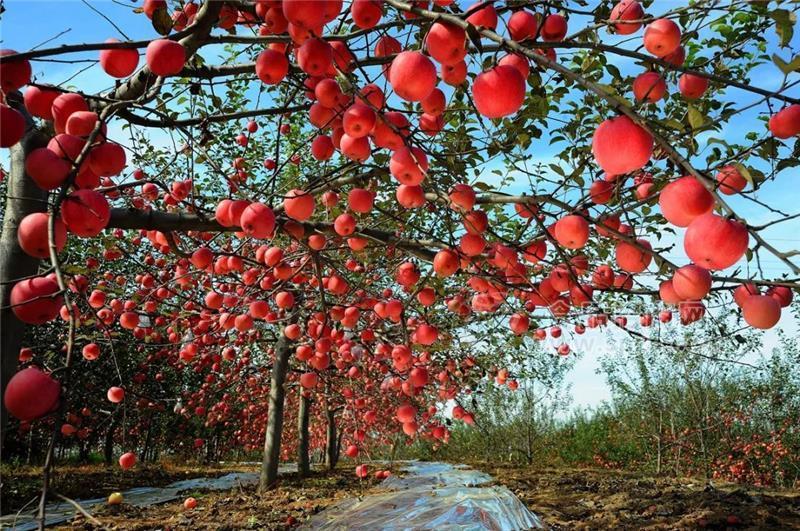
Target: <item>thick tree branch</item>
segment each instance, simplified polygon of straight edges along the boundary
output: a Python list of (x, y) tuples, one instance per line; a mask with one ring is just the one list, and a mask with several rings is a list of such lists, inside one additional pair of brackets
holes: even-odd
[(305, 111), (309, 109), (310, 105), (304, 105), (289, 107), (279, 107), (267, 109), (257, 109), (225, 114), (219, 114), (179, 120), (171, 120), (166, 118), (160, 119), (153, 119), (141, 116), (129, 111), (121, 112), (120, 116), (133, 124), (146, 127), (164, 128), (167, 127), (186, 127), (199, 125), (205, 123), (219, 123), (246, 118), (258, 117)]
[[(224, 227), (215, 220), (201, 218), (195, 215), (180, 213), (171, 213), (156, 211), (143, 211), (135, 209), (127, 209), (115, 208), (111, 210), (111, 216), (107, 228), (118, 228), (132, 230), (157, 230), (162, 232), (181, 231), (197, 231), (234, 232), (241, 229), (238, 227)], [(359, 227), (353, 235), (366, 237), (383, 244), (393, 246), (405, 250), (426, 261), (432, 261), (435, 254), (430, 248), (444, 248), (442, 244), (428, 240), (406, 239), (389, 232), (371, 228)], [(308, 231), (314, 231), (331, 234), (335, 233), (333, 223), (327, 222), (303, 222), (303, 227)], [(279, 222), (286, 221), (284, 217), (279, 217)]]
[[(219, 17), (224, 2), (206, 1), (199, 9), (193, 25), (186, 29), (186, 35), (179, 40), (185, 49), (187, 62), (208, 37)], [(157, 80), (148, 67), (144, 66), (140, 71), (108, 95), (109, 99), (128, 101), (138, 100), (147, 94), (148, 90), (154, 85)]]

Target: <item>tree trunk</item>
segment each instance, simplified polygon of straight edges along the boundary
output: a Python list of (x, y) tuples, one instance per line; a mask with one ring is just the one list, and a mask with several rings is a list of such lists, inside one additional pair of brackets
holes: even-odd
[(663, 410), (659, 410), (659, 418), (657, 440), (657, 454), (656, 475), (661, 475), (662, 459), (662, 452), (663, 414)]
[(139, 458), (142, 463), (144, 463), (147, 461), (148, 453), (150, 447), (152, 430), (152, 425), (153, 419), (151, 414), (148, 419), (147, 432), (144, 445)]
[[(46, 146), (53, 132), (40, 130), (25, 109), (20, 92), (16, 91), (6, 95), (6, 103), (23, 114), (26, 120), (26, 130), (20, 142), (10, 148), (10, 170), (8, 178), (6, 202), (3, 217), (3, 225), (0, 237), (0, 396), (4, 396), (6, 384), (16, 371), (18, 353), (26, 326), (17, 319), (9, 307), (9, 299), (14, 280), (34, 275), (38, 272), (39, 260), (31, 257), (22, 251), (17, 242), (17, 229), (20, 221), (29, 213), (47, 211), (47, 192), (40, 189), (25, 172), (25, 160), (28, 153), (37, 148)], [(208, 36), (219, 17), (223, 2), (208, 2), (201, 3), (194, 21), (196, 29), (180, 41), (186, 51), (187, 58), (194, 54)], [(116, 100), (139, 100), (155, 82), (156, 78), (146, 66), (110, 94)], [(6, 433), (7, 412), (0, 399), (0, 450)]]
[(343, 435), (344, 437), (344, 431), (340, 431), (337, 436), (336, 442), (335, 453), (333, 463), (334, 469), (337, 464), (340, 457), (340, 453), (342, 445)]
[(32, 462), (33, 452), (33, 430), (29, 430), (28, 437), (28, 441), (26, 457), (26, 464), (31, 466)]
[(527, 443), (526, 448), (526, 458), (528, 466), (533, 464), (533, 444), (532, 429), (530, 423), (532, 421), (528, 421), (526, 432)]
[(391, 445), (390, 459), (390, 463), (394, 463), (396, 454), (399, 446), (399, 437), (395, 437)]
[(118, 418), (116, 409), (112, 414), (111, 422), (106, 432), (104, 442), (104, 461), (107, 466), (111, 466), (113, 461), (114, 436), (118, 423)]
[(275, 357), (272, 369), (268, 416), (265, 438), (264, 450), (259, 485), (259, 490), (263, 491), (272, 487), (277, 479), (281, 442), (285, 396), (284, 385), (288, 368), (290, 354), (289, 341), (282, 335), (275, 347)]
[(681, 456), (682, 442), (679, 442), (676, 433), (675, 427), (674, 416), (672, 412), (670, 412), (670, 426), (671, 442), (672, 446), (677, 449), (673, 452), (674, 460), (674, 473), (676, 477), (680, 476), (680, 462)]
[(216, 442), (216, 435), (214, 434), (207, 439), (206, 450), (205, 463), (208, 464), (212, 463), (214, 461)]
[(335, 417), (335, 410), (327, 408), (326, 411), (327, 429), (326, 438), (326, 446), (325, 463), (329, 470), (334, 469), (338, 461), (337, 440)]
[[(149, 453), (149, 461), (152, 463), (156, 463), (158, 459), (157, 460), (158, 453), (162, 438), (161, 435), (162, 430), (160, 421), (152, 428), (154, 430), (151, 439)], [(151, 419), (152, 423), (156, 419)]]
[(79, 462), (82, 464), (86, 464), (89, 460), (90, 451), (90, 446), (88, 441), (82, 441), (79, 445)]
[(302, 477), (308, 476), (310, 472), (309, 453), (309, 421), (310, 399), (301, 390), (299, 403), (298, 422), (298, 474)]
[[(45, 133), (39, 130), (22, 105), (19, 93), (9, 94), (8, 101), (11, 106), (23, 113), (26, 119), (26, 131), (20, 142), (10, 148), (10, 169), (7, 178), (7, 194), (3, 216), (2, 232), (0, 238), (0, 396), (4, 396), (5, 387), (16, 371), (19, 351), (25, 331), (25, 324), (18, 320), (10, 308), (10, 294), (16, 280), (34, 275), (38, 272), (39, 260), (28, 255), (18, 246), (17, 229), (22, 219), (30, 213), (46, 211), (47, 193), (39, 188), (25, 172), (25, 161), (27, 154), (35, 149), (46, 146), (49, 139)], [(0, 449), (6, 432), (7, 412), (4, 405), (0, 405)]]

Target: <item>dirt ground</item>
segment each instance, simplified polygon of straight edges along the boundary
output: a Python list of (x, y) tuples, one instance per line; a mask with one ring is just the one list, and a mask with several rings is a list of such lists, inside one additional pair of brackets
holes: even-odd
[[(474, 467), (486, 471), (511, 490), (553, 530), (624, 529), (671, 530), (684, 529), (800, 529), (800, 492), (742, 488), (736, 485), (715, 483), (712, 488), (702, 480), (645, 477), (635, 473), (596, 469), (544, 469), (497, 466), (475, 463)], [(313, 515), (345, 498), (363, 496), (379, 483), (373, 479), (359, 481), (354, 475), (352, 465), (346, 463), (333, 472), (316, 472), (309, 478), (302, 480), (293, 475), (283, 477), (275, 489), (259, 496), (252, 487), (218, 492), (187, 492), (184, 496), (197, 498), (198, 506), (192, 510), (184, 510), (181, 500), (143, 509), (124, 504), (116, 507), (108, 506), (92, 511), (104, 529), (127, 530), (182, 530), (287, 529), (303, 523)], [(165, 484), (182, 478), (225, 473), (238, 468), (229, 467), (209, 470), (204, 468), (182, 469), (169, 467), (160, 470), (148, 468), (130, 472), (73, 469), (61, 472), (59, 481), (64, 491), (77, 496), (80, 489), (90, 489), (94, 495), (106, 495), (115, 490), (150, 484)], [(54, 529), (100, 529), (81, 516), (70, 525)], [(8, 491), (5, 477), (3, 495)]]
[(746, 488), (732, 484), (716, 483), (709, 487), (705, 480), (644, 477), (635, 473), (598, 469), (573, 470), (524, 468), (473, 464), (493, 476), (498, 482), (511, 490), (554, 531), (564, 530), (617, 529), (675, 530), (684, 529), (744, 529), (773, 530), (800, 529), (800, 491), (775, 491)]
[[(57, 465), (52, 478), (52, 491), (73, 499), (87, 499), (106, 496), (113, 492), (141, 486), (164, 486), (176, 481), (201, 477), (213, 477), (236, 471), (252, 470), (252, 466), (228, 465), (178, 466), (165, 462), (157, 465), (146, 465), (138, 464), (134, 470), (125, 471), (116, 465), (108, 466), (93, 464), (80, 466), (72, 465)], [(15, 512), (35, 499), (30, 506), (36, 506), (41, 488), (41, 469), (37, 467), (12, 467), (4, 465), (0, 471), (0, 515)]]
[[(327, 507), (344, 499), (361, 495), (378, 482), (373, 479), (360, 481), (353, 472), (352, 466), (329, 472), (313, 472), (311, 476), (302, 480), (293, 474), (280, 479), (276, 488), (262, 495), (256, 493), (255, 486), (228, 491), (210, 492), (185, 492), (185, 497), (194, 497), (197, 501), (197, 508), (190, 510), (184, 509), (182, 500), (142, 509), (128, 505), (108, 506), (92, 514), (107, 529), (133, 531), (161, 529), (165, 531), (176, 530), (235, 530), (244, 529), (275, 530), (292, 528), (303, 523), (313, 515)], [(81, 518), (71, 525), (53, 528), (58, 530), (77, 529), (95, 530), (99, 528)]]
[[(276, 488), (263, 495), (256, 494), (255, 487), (247, 487), (226, 491), (186, 491), (179, 500), (145, 508), (139, 508), (126, 504), (91, 509), (91, 514), (101, 525), (94, 524), (81, 515), (71, 523), (47, 528), (57, 530), (93, 529), (132, 530), (227, 530), (246, 529), (275, 530), (295, 527), (328, 506), (347, 498), (360, 496), (379, 482), (373, 478), (361, 481), (354, 475), (352, 465), (345, 465), (332, 472), (313, 472), (309, 478), (301, 479), (293, 474), (280, 477)], [(211, 477), (235, 471), (258, 471), (254, 466), (233, 466), (208, 468), (170, 467), (163, 469), (137, 466), (136, 470), (126, 471), (95, 466), (62, 468), (57, 479), (57, 492), (72, 498), (104, 497), (113, 492), (137, 486), (162, 486), (178, 480), (204, 476)], [(8, 494), (13, 496), (8, 507), (20, 507), (39, 489), (39, 478), (34, 470), (25, 470), (18, 474), (5, 468), (3, 482), (3, 499)], [(197, 508), (185, 511), (183, 501), (190, 496), (197, 500)]]

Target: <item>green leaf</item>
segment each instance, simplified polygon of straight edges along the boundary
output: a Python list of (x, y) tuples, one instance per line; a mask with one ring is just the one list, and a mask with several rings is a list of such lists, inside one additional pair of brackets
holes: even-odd
[(707, 141), (707, 144), (711, 145), (712, 144), (720, 144), (726, 146), (730, 146), (727, 142), (722, 139), (721, 139), (714, 137), (709, 137)]
[(556, 173), (563, 177), (566, 177), (565, 173), (561, 167), (555, 164), (548, 164), (549, 167)]
[(683, 131), (684, 127), (682, 123), (676, 120), (676, 119), (671, 118), (662, 122), (665, 127), (668, 127), (676, 131)]
[(787, 168), (795, 167), (800, 166), (800, 162), (796, 159), (792, 158), (785, 158), (787, 159), (782, 159), (777, 163), (776, 167), (776, 171), (781, 171)]
[(688, 108), (688, 121), (694, 131), (702, 127), (706, 123), (706, 118), (700, 110), (693, 106), (691, 104)]
[(792, 72), (800, 70), (800, 55), (796, 56), (787, 63), (781, 58), (777, 54), (773, 54), (772, 59), (773, 61), (783, 73), (787, 75)]
[(585, 186), (585, 181), (581, 174), (581, 167), (577, 167), (570, 175), (568, 179), (574, 181), (578, 186), (583, 187)]
[(616, 66), (611, 64), (607, 64), (606, 66), (606, 70), (616, 79), (623, 79), (619, 70)]
[(780, 40), (780, 46), (784, 47), (788, 45), (792, 38), (794, 30), (794, 25), (796, 21), (796, 13), (784, 9), (776, 9), (770, 12), (770, 17), (776, 22), (775, 30)]

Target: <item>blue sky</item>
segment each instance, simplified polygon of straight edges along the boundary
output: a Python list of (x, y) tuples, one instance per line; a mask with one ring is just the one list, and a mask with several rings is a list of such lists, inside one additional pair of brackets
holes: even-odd
[[(65, 44), (102, 41), (110, 37), (134, 40), (156, 38), (155, 33), (146, 17), (134, 14), (132, 9), (141, 2), (91, 1), (92, 5), (116, 23), (125, 33), (124, 37), (107, 21), (79, 0), (6, 0), (0, 28), (1, 47), (24, 51), (36, 46), (49, 47)], [(595, 405), (609, 396), (608, 389), (602, 378), (595, 374), (598, 358), (609, 346), (602, 336), (603, 332), (592, 332), (595, 348), (584, 352), (569, 377), (576, 405)], [(35, 61), (34, 73), (39, 81), (61, 84), (82, 68), (90, 67), (68, 84), (79, 85), (84, 91), (97, 92), (111, 88), (114, 82), (91, 62), (71, 64)], [(800, 194), (797, 190), (797, 168), (785, 171), (777, 181), (764, 186), (758, 194), (759, 200), (790, 213), (796, 212)], [(703, 135), (706, 143), (711, 135), (739, 142), (749, 130), (764, 131), (764, 126), (757, 118), (764, 106), (744, 114), (719, 132)], [(798, 222), (780, 224), (765, 232), (764, 236), (780, 250), (799, 249)], [(752, 83), (764, 89), (776, 89), (784, 76), (773, 64), (768, 63), (753, 71)], [(745, 200), (732, 199), (731, 203), (740, 214), (757, 225), (775, 217)], [(800, 47), (800, 37), (796, 35), (787, 49), (778, 49), (775, 32), (768, 32), (769, 53), (776, 52), (786, 60), (797, 54)], [(551, 162), (559, 146), (549, 146), (546, 140), (536, 144), (531, 156), (531, 162)], [(753, 94), (730, 88), (722, 98), (743, 105), (756, 100)], [(762, 264), (767, 275), (777, 276), (787, 270), (777, 260), (764, 253)], [(638, 73), (639, 68), (632, 60), (615, 57), (611, 61), (626, 75)], [(92, 61), (96, 59), (97, 51), (70, 55), (69, 59)], [(530, 192), (525, 182), (518, 181), (505, 190), (514, 193)], [(670, 258), (681, 264), (685, 262), (678, 233), (676, 250)], [(788, 330), (797, 330), (797, 324), (787, 316), (778, 325)], [(765, 338), (765, 349), (771, 348), (776, 340), (771, 332)], [(215, 54), (213, 49), (203, 52), (208, 60)], [(7, 164), (7, 153), (1, 153), (0, 162)], [(794, 87), (791, 94), (800, 98), (800, 89)], [(581, 21), (573, 18), (571, 25), (573, 30)], [(617, 38), (605, 35), (611, 45)], [(113, 139), (115, 130), (112, 125), (110, 132)], [(641, 31), (632, 37), (641, 38)]]

